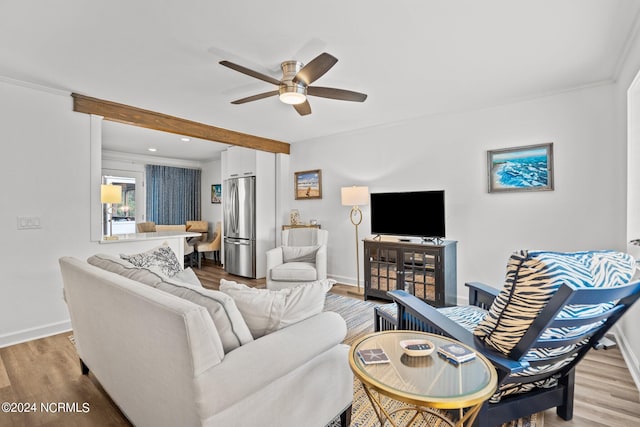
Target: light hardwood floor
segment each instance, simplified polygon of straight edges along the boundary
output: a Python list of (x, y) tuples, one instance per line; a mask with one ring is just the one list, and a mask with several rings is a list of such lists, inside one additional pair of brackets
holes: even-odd
[[(132, 426), (104, 392), (93, 375), (85, 376), (81, 375), (77, 354), (69, 338), (70, 332), (0, 349), (0, 403), (5, 402), (36, 404), (37, 411), (17, 413), (0, 412), (0, 427), (24, 427), (46, 426), (51, 427), (86, 426)], [(576, 393), (574, 417), (572, 421), (566, 422), (557, 417), (554, 410), (545, 412), (544, 427), (624, 427), (640, 425), (640, 396), (618, 349), (591, 352), (579, 366), (576, 377)], [(202, 270), (195, 269), (205, 287), (217, 289), (221, 277), (233, 280), (221, 268), (209, 263), (204, 265)], [(353, 288), (345, 285), (336, 285), (332, 291), (345, 296), (353, 296), (348, 290)], [(252, 286), (264, 288), (264, 280), (235, 279)], [(66, 404), (71, 411), (53, 411), (58, 403)], [(83, 403), (88, 403), (88, 411), (83, 411)], [(42, 410), (41, 404), (50, 409), (48, 413)]]

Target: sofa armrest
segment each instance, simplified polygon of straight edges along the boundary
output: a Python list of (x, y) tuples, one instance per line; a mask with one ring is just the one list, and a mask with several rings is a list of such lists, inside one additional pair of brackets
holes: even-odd
[(469, 304), (488, 310), (492, 304), (494, 300), (499, 294), (500, 290), (480, 282), (469, 282), (464, 284), (469, 288)]
[(240, 401), (247, 396), (257, 392), (276, 380), (289, 374), (319, 355), (341, 344), (347, 332), (346, 323), (341, 316), (333, 312), (324, 312), (272, 333), (244, 345), (226, 354), (222, 362), (203, 373), (197, 381), (201, 386), (201, 397), (209, 415), (217, 413)]
[(316, 260), (315, 264), (317, 275), (317, 280), (322, 280), (327, 278), (327, 245), (321, 245), (316, 253)]

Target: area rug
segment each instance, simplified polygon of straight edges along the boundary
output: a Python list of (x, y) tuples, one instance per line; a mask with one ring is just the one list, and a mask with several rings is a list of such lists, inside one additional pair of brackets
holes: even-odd
[(374, 308), (379, 304), (354, 298), (339, 295), (329, 292), (326, 297), (324, 311), (333, 311), (341, 315), (347, 323), (347, 336), (343, 342), (350, 345), (359, 338), (369, 333), (374, 332)]
[[(325, 311), (334, 311), (341, 315), (346, 321), (348, 330), (344, 343), (350, 345), (359, 338), (374, 331), (374, 307), (380, 304), (339, 295), (328, 292), (325, 303)], [(380, 423), (359, 381), (354, 378), (354, 395), (351, 420), (351, 427), (378, 427)], [(501, 427), (543, 427), (543, 412), (526, 418), (506, 423)], [(420, 427), (447, 425), (437, 419), (433, 418), (428, 420), (417, 420), (411, 426)], [(405, 425), (414, 414), (405, 411), (393, 420), (400, 425)], [(385, 409), (389, 411), (399, 407), (401, 403), (385, 398)], [(340, 426), (339, 417), (331, 422), (328, 427)]]

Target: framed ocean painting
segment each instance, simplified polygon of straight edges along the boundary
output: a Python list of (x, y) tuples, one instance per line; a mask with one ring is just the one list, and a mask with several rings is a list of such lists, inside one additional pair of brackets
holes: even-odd
[(488, 163), (488, 184), (489, 192), (538, 191), (553, 190), (553, 143), (542, 144), (493, 150), (488, 151), (487, 155)]

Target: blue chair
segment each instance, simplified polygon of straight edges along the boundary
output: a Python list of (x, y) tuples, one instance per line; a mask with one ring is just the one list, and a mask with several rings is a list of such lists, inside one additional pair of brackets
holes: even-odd
[(635, 260), (627, 254), (610, 251), (596, 251), (567, 253), (535, 251), (521, 251), (513, 254), (509, 260), (504, 288), (500, 291), (480, 283), (468, 283), (470, 306), (434, 308), (409, 293), (399, 290), (388, 292), (394, 303), (376, 311), (376, 327), (427, 331), (453, 338), (471, 347), (491, 360), (499, 375), (497, 392), (483, 406), (474, 425), (482, 427), (492, 427), (555, 407), (558, 415), (565, 420), (571, 420), (573, 411), (575, 367), (591, 348), (602, 349), (606, 333), (640, 296), (640, 281), (632, 281), (636, 268)]

